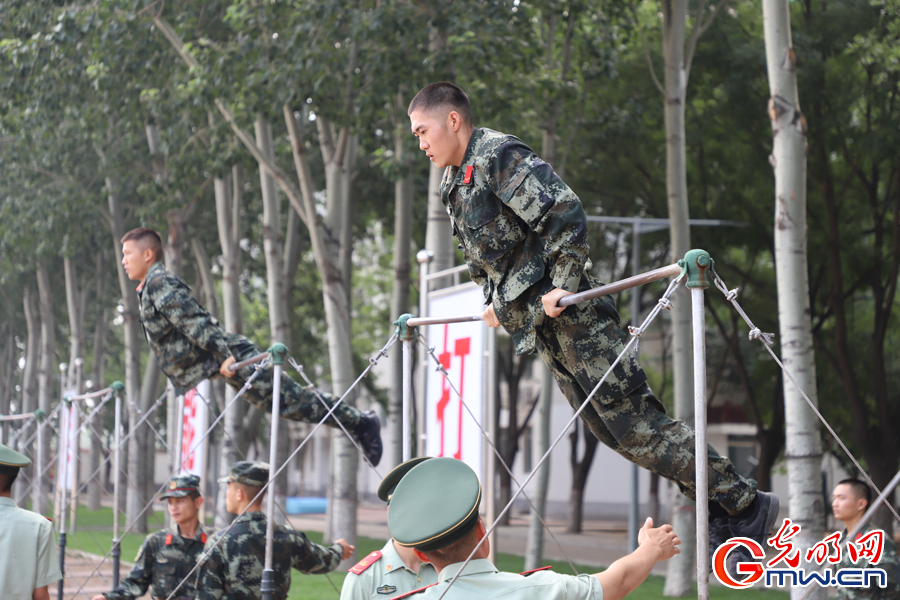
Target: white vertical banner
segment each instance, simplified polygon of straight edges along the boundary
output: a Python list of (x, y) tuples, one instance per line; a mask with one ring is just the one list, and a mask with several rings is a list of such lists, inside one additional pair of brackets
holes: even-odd
[[(466, 463), (482, 478), (482, 434), (472, 415), (484, 426), (482, 393), (484, 369), (483, 351), (484, 345), (484, 324), (480, 321), (429, 326), (429, 345), (434, 347), (438, 359), (449, 374), (449, 381), (430, 364), (427, 371), (425, 421), (426, 435), (426, 455), (436, 457), (453, 457)], [(458, 287), (452, 291), (435, 293), (429, 302), (429, 317), (444, 317), (482, 313), (485, 308), (482, 287), (472, 284)], [(465, 408), (453, 388), (458, 391), (469, 410)]]
[(207, 405), (203, 398), (210, 398), (210, 380), (204, 380), (195, 388), (190, 390), (184, 394), (184, 402), (182, 426), (181, 463), (180, 472), (203, 476), (203, 471), (205, 464), (204, 456), (205, 444), (199, 443), (207, 427)]
[[(67, 443), (65, 466), (65, 479), (64, 488), (68, 490), (74, 490), (77, 471), (77, 466), (79, 443), (77, 432), (79, 428), (79, 421), (80, 413), (77, 402), (71, 402), (68, 408), (67, 429), (66, 437)], [(75, 390), (67, 390), (64, 396), (74, 396), (78, 392)]]

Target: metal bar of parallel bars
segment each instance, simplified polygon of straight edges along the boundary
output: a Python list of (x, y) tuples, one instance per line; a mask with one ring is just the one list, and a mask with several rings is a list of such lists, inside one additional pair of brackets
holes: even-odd
[[(600, 297), (606, 296), (638, 286), (671, 277), (676, 277), (681, 274), (682, 269), (677, 263), (635, 276), (630, 277), (583, 292), (566, 296), (558, 302), (558, 306), (569, 306)], [(484, 320), (482, 315), (460, 315), (448, 317), (427, 317), (411, 318), (407, 320), (407, 326), (412, 327), (418, 327), (439, 324), (471, 322)], [(440, 273), (446, 275), (447, 270)]]

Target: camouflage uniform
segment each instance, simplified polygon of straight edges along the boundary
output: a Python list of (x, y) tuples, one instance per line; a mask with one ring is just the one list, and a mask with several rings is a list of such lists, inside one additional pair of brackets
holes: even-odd
[[(198, 569), (196, 585), (196, 600), (258, 600), (261, 596), (260, 587), (264, 565), (267, 521), (264, 512), (252, 511), (238, 517), (234, 525), (218, 545), (218, 535), (208, 539), (206, 550), (211, 551), (207, 559)], [(276, 524), (273, 543), (273, 565), (275, 589), (273, 597), (277, 600), (284, 600), (287, 596), (291, 581), (291, 567), (303, 573), (319, 574), (333, 571), (340, 562), (343, 548), (337, 543), (328, 548), (310, 542), (303, 533)]]
[[(573, 407), (579, 407), (624, 347), (625, 336), (612, 298), (601, 298), (569, 307), (557, 319), (546, 317), (540, 298), (555, 287), (576, 293), (601, 284), (589, 274), (587, 223), (580, 200), (543, 160), (518, 138), (483, 128), (474, 130), (460, 167), (447, 167), (441, 185), (442, 197), (474, 281), (482, 285), (486, 304), (492, 303), (499, 322), (512, 336), (518, 355), (537, 350)], [(629, 460), (674, 481), (688, 497), (694, 498), (694, 432), (681, 421), (671, 420), (646, 383), (646, 376), (634, 356), (629, 353), (620, 362), (581, 416), (598, 439)], [(755, 496), (755, 484), (739, 476), (730, 461), (709, 447), (709, 498), (734, 515), (748, 507)]]
[[(185, 538), (180, 535), (177, 524), (169, 530), (162, 530), (147, 536), (136, 556), (134, 568), (114, 591), (102, 594), (109, 600), (130, 600), (143, 596), (151, 588), (151, 598), (166, 598), (177, 587), (193, 568), (207, 541), (207, 535), (200, 523), (194, 538)], [(175, 598), (193, 598), (195, 593), (193, 576), (179, 587)]]
[[(882, 555), (877, 565), (866, 565), (864, 558), (855, 564), (851, 561), (849, 553), (845, 548), (840, 562), (837, 566), (838, 569), (880, 568), (885, 570), (887, 577), (887, 588), (874, 587), (870, 588), (837, 587), (839, 600), (900, 600), (900, 562), (895, 545), (889, 534), (885, 531)], [(876, 528), (872, 524), (867, 522), (863, 526), (858, 534), (857, 538)], [(846, 539), (847, 532), (845, 528), (842, 539)]]
[[(196, 301), (187, 285), (158, 262), (151, 265), (144, 281), (138, 288), (140, 304), (140, 317), (145, 335), (163, 371), (173, 384), (177, 394), (183, 394), (205, 379), (221, 376), (219, 370), (222, 363), (232, 355), (238, 361), (260, 354), (260, 350), (244, 336), (225, 333), (214, 318)], [(281, 386), (282, 393), (280, 416), (299, 421), (318, 422), (328, 410), (312, 391), (298, 384), (283, 372)], [(273, 367), (269, 366), (259, 375), (244, 396), (250, 403), (262, 410), (271, 413), (273, 385)], [(332, 415), (348, 428), (355, 428), (360, 422), (360, 411), (345, 403), (341, 403)], [(239, 390), (254, 371), (253, 365), (238, 370), (231, 377), (223, 378), (234, 390)], [(330, 408), (333, 402), (331, 395), (322, 393)], [(338, 426), (332, 421), (331, 426)]]

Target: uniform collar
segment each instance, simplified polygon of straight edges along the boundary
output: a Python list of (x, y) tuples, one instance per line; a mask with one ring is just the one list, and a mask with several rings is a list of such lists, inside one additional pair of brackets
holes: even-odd
[[(390, 573), (401, 569), (405, 569), (410, 572), (416, 574), (415, 572), (408, 568), (405, 562), (396, 550), (393, 539), (389, 539), (388, 542), (382, 550), (382, 557), (381, 559), (384, 563), (385, 572)], [(430, 565), (430, 563), (423, 563), (420, 569), (426, 565)]]
[(265, 513), (257, 510), (258, 511), (250, 511), (243, 514), (236, 518), (235, 521), (265, 521), (266, 517)]
[[(470, 561), (460, 577), (466, 577), (472, 575), (498, 572), (498, 569), (487, 559), (475, 559)], [(439, 582), (447, 581), (453, 578), (461, 569), (465, 563), (459, 562), (447, 566), (439, 573)]]
[[(173, 523), (169, 530), (173, 535), (173, 543), (181, 544), (184, 537), (180, 533), (178, 523)], [(207, 532), (202, 523), (198, 523), (197, 530), (194, 537), (189, 539), (196, 541), (203, 541), (202, 538)]]
[(161, 261), (156, 261), (150, 266), (144, 279), (138, 286), (136, 289), (137, 292), (141, 292), (150, 278), (158, 272), (163, 272), (166, 270), (164, 266)]
[(448, 187), (448, 192), (455, 186), (461, 183), (462, 180), (459, 175), (460, 172), (465, 173), (466, 167), (474, 165), (476, 146), (484, 134), (484, 130), (480, 128), (475, 128), (469, 140), (460, 167), (452, 166), (448, 167), (445, 173), (445, 177)]
[(3, 496), (4, 497), (0, 497), (0, 506), (6, 506), (17, 507), (16, 503), (11, 497), (7, 497)]

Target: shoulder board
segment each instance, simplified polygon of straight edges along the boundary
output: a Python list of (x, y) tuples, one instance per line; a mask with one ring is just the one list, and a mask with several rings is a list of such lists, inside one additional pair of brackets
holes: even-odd
[(552, 569), (552, 565), (547, 565), (547, 566), (519, 573), (521, 575), (526, 577), (534, 573), (538, 572)]
[(165, 540), (165, 545), (167, 546), (172, 544), (173, 542), (173, 534), (170, 533), (166, 535)]
[(358, 575), (362, 573), (382, 557), (382, 551), (373, 551), (347, 571)]
[(420, 593), (429, 588), (438, 584), (434, 583), (417, 589), (398, 596), (393, 597), (391, 600), (400, 600), (416, 594)]

